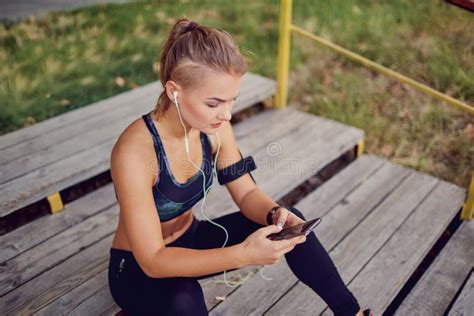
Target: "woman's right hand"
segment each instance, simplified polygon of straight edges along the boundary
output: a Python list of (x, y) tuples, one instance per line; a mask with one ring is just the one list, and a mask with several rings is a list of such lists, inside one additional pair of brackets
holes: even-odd
[(257, 230), (246, 238), (241, 244), (242, 248), (243, 262), (247, 265), (267, 265), (277, 263), (284, 254), (292, 250), (296, 244), (302, 243), (306, 241), (306, 236), (303, 235), (289, 239), (271, 241), (267, 236), (273, 233), (277, 233), (281, 231), (280, 227), (276, 225), (270, 225), (265, 227), (264, 227)]

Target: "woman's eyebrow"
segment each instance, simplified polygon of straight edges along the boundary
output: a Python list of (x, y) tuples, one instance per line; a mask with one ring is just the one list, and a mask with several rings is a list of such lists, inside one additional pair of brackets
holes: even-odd
[[(214, 100), (222, 102), (226, 102), (226, 101), (217, 97), (210, 97), (212, 98), (208, 98), (206, 99), (213, 100)], [(239, 94), (235, 97), (232, 99), (234, 100), (240, 95), (240, 91)]]

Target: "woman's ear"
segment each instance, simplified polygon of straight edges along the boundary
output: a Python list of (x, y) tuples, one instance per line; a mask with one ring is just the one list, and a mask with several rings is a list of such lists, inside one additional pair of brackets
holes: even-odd
[(173, 92), (177, 91), (179, 96), (180, 87), (178, 83), (171, 80), (168, 80), (165, 85), (166, 93), (169, 99), (173, 101), (174, 100), (173, 96)]

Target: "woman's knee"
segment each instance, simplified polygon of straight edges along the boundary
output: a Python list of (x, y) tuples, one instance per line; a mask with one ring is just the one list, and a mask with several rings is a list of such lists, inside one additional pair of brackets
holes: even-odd
[(203, 292), (201, 286), (197, 280), (193, 278), (177, 278), (177, 282), (174, 282), (173, 287), (169, 289), (170, 293), (169, 310), (168, 314), (173, 315), (206, 315), (208, 314)]

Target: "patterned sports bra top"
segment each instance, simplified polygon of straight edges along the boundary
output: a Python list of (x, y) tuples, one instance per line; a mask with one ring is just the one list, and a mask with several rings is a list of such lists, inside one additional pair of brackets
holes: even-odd
[[(153, 138), (155, 152), (158, 158), (159, 168), (158, 181), (152, 186), (152, 191), (156, 207), (161, 222), (168, 221), (180, 215), (189, 209), (202, 199), (204, 195), (203, 188), (203, 177), (201, 171), (196, 171), (197, 173), (185, 183), (179, 183), (173, 175), (164, 148), (162, 141), (154, 124), (151, 116), (151, 112), (141, 115), (144, 121)], [(206, 176), (206, 190), (210, 187), (213, 181), (212, 173), (213, 163), (212, 149), (210, 141), (205, 133), (200, 132), (200, 138), (202, 147), (203, 159), (201, 168)]]

